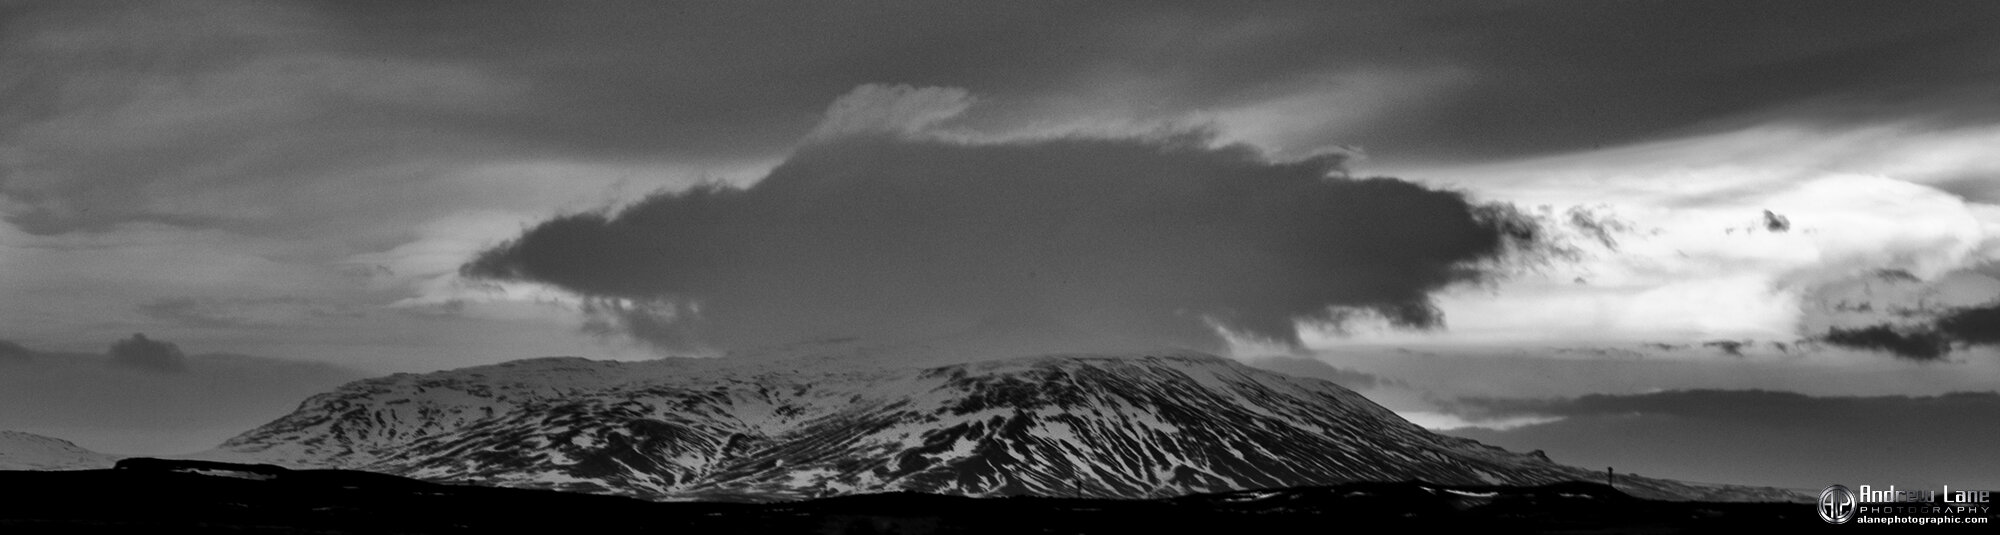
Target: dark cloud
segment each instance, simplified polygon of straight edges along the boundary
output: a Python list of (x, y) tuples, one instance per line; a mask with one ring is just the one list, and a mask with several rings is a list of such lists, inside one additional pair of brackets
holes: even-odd
[(1337, 367), (1317, 359), (1303, 357), (1273, 356), (1245, 360), (1247, 364), (1259, 368), (1301, 377), (1321, 379), (1355, 390), (1364, 390), (1387, 386), (1408, 386), (1399, 381), (1355, 370)]
[(1765, 229), (1770, 232), (1779, 233), (1790, 231), (1791, 225), (1789, 218), (1768, 210), (1763, 210), (1764, 225)]
[(1956, 346), (1985, 346), (2000, 345), (2000, 303), (1986, 306), (1954, 308), (1916, 325), (1877, 325), (1855, 328), (1832, 327), (1818, 340), (1838, 346), (1881, 351), (1903, 358), (1921, 361), (1932, 361), (1945, 359)]
[(1801, 305), (1801, 330), (1813, 334), (1810, 340), (1829, 345), (1880, 352), (1915, 361), (1946, 361), (1955, 350), (2000, 345), (2000, 300), (2000, 280), (1989, 273), (1991, 265), (1947, 272), (1927, 281), (1904, 269), (1880, 269), (1810, 288)]
[(1279, 163), (1243, 146), (1214, 147), (1204, 135), (1150, 138), (1071, 138), (982, 143), (858, 136), (809, 145), (752, 187), (711, 186), (656, 195), (616, 212), (576, 214), (547, 221), (463, 267), (468, 276), (545, 282), (589, 297), (627, 332), (669, 347), (745, 347), (842, 336), (932, 337), (966, 334), (1073, 349), (1141, 344), (1220, 349), (1216, 325), (1252, 338), (1297, 345), (1296, 321), (1336, 322), (1355, 314), (1372, 314), (1404, 327), (1437, 327), (1443, 319), (1428, 297), (1437, 288), (1487, 278), (1479, 263), (1499, 260), (1512, 244), (1534, 239), (1533, 224), (1469, 203), (1462, 195), (1389, 178), (1346, 178), (1337, 156)]
[(1951, 350), (1949, 339), (1927, 330), (1909, 330), (1887, 325), (1876, 325), (1856, 328), (1832, 327), (1819, 339), (1824, 342), (1843, 347), (1881, 351), (1903, 358), (1920, 361), (1942, 360)]
[(1923, 281), (1907, 270), (1897, 269), (1883, 269), (1875, 271), (1874, 275), (1880, 280), (1898, 283), (1919, 283)]
[(1728, 356), (1741, 357), (1746, 356), (1746, 352), (1762, 346), (1782, 354), (1790, 354), (1794, 347), (1793, 343), (1778, 341), (1760, 341), (1752, 339), (1744, 340), (1715, 340), (1705, 341), (1698, 344), (1680, 344), (1657, 342), (1641, 343), (1640, 347), (1652, 350), (1667, 352), (1677, 352), (1697, 347), (1710, 348)]
[(1956, 309), (1937, 320), (1935, 324), (1939, 334), (1962, 343), (1976, 345), (2000, 345), (2000, 304), (1986, 306)]
[(181, 372), (186, 370), (186, 357), (179, 348), (173, 343), (149, 339), (143, 334), (134, 333), (131, 337), (115, 342), (108, 352), (114, 364), (158, 372)]
[(1946, 483), (1956, 488), (2000, 488), (2000, 459), (1991, 455), (1989, 445), (2000, 441), (2000, 392), (1961, 392), (1935, 396), (1817, 397), (1795, 393), (1749, 390), (1689, 390), (1629, 395), (1593, 395), (1553, 399), (1467, 398), (1447, 406), (1449, 411), (1475, 421), (1517, 417), (1558, 417), (1562, 420), (1505, 430), (1469, 428), (1450, 432), (1520, 451), (1543, 448), (1556, 461), (1589, 466), (1616, 466), (1619, 471), (1706, 481), (1752, 483), (1816, 488), (1834, 482), (1933, 487)]
[(1716, 349), (1727, 355), (1739, 357), (1743, 356), (1743, 348), (1751, 344), (1751, 342), (1731, 340), (1713, 340), (1704, 342), (1701, 345), (1705, 347)]
[(1614, 251), (1618, 249), (1617, 235), (1630, 233), (1635, 229), (1631, 223), (1618, 218), (1608, 211), (1608, 207), (1591, 208), (1582, 206), (1573, 206), (1566, 211), (1564, 221), (1587, 237), (1600, 243), (1606, 248)]

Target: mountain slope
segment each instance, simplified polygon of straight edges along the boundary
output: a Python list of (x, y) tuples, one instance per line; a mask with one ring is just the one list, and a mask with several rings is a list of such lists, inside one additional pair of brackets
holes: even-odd
[(113, 465), (119, 457), (99, 453), (83, 448), (66, 440), (17, 431), (0, 430), (0, 470), (74, 470), (107, 468)]
[[(985, 496), (1023, 494), (1102, 497), (1140, 497), (1365, 481), (1423, 480), (1437, 483), (1530, 485), (1596, 478), (1596, 473), (1429, 432), (1335, 384), (1263, 371), (1210, 355), (1165, 354), (1139, 357), (1064, 355), (917, 368), (839, 369), (802, 361), (669, 360), (628, 364), (569, 358), (532, 360), (421, 375), (399, 375), (358, 382), (308, 400), (294, 413), (230, 440), (206, 457), (296, 466), (369, 470), (434, 480), (618, 494), (657, 499), (776, 499), (893, 491)], [(1717, 499), (1756, 497), (1756, 492), (1629, 477), (1620, 487), (1638, 496)]]

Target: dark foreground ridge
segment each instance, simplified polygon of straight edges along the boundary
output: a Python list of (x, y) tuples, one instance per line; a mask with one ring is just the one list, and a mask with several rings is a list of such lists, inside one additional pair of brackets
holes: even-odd
[(779, 503), (650, 502), (631, 498), (540, 490), (438, 484), (368, 472), (333, 470), (290, 470), (276, 466), (136, 458), (123, 460), (114, 469), (75, 471), (0, 471), (0, 487), (8, 490), (0, 508), (0, 533), (81, 532), (168, 533), (475, 533), (520, 532), (572, 533), (614, 529), (653, 533), (1315, 533), (1358, 529), (1463, 528), (1488, 533), (1529, 532), (1675, 532), (1741, 528), (1794, 530), (1825, 528), (1810, 504), (1669, 502), (1636, 498), (1602, 484), (1575, 482), (1530, 487), (1437, 485), (1420, 482), (1368, 483), (1196, 495), (1146, 500), (1073, 499), (1036, 497), (972, 498), (909, 493), (873, 494)]

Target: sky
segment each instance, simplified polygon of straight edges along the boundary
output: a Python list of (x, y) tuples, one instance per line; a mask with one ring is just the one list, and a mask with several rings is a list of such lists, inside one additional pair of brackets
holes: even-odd
[[(1947, 450), (1866, 470), (1753, 462), (1822, 440), (1851, 440), (1859, 449), (1911, 439), (1890, 415), (1914, 413), (1966, 423), (1940, 440), (1992, 443), (2000, 358), (2000, 110), (2000, 8), (1988, 2), (1230, 2), (1226, 3), (584, 2), (0, 2), (0, 302), (0, 382), (78, 387), (10, 390), (0, 426), (47, 433), (115, 453), (201, 450), (343, 380), (561, 354), (623, 360), (722, 354), (834, 337), (955, 341), (969, 354), (1191, 347), (1344, 382), (1419, 423), (1586, 464), (1622, 463), (1648, 475), (1814, 487), (1835, 476), (1954, 483), (1979, 457)], [(1882, 420), (1883, 432), (1857, 434), (1783, 411), (1716, 411), (1731, 404), (1849, 410)], [(1675, 421), (1635, 448), (1628, 416)], [(1740, 463), (1703, 464), (1673, 451), (1740, 451)], [(134, 406), (184, 415), (142, 428)]]

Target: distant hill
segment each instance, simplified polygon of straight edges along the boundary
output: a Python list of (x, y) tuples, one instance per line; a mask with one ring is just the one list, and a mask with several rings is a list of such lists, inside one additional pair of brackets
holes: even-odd
[(119, 457), (91, 451), (65, 440), (24, 432), (0, 430), (0, 470), (76, 470), (110, 468)]

